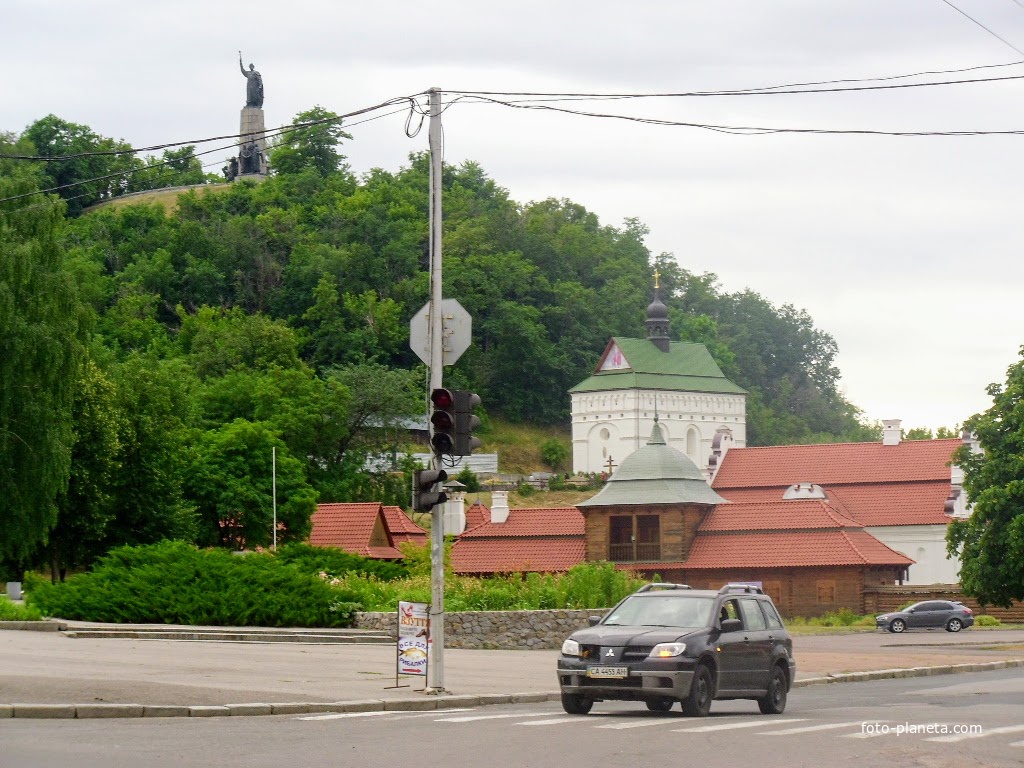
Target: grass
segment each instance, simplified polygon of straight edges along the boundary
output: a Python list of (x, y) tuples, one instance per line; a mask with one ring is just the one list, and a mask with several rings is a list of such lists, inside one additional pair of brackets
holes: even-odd
[[(571, 434), (568, 427), (541, 427), (523, 424), (515, 424), (493, 417), (488, 420), (488, 430), (479, 433), (483, 445), (479, 452), (499, 454), (499, 470), (505, 474), (528, 474), (541, 471), (553, 471), (541, 458), (540, 447), (543, 442), (553, 437), (563, 440), (568, 448), (571, 442)], [(572, 466), (562, 467), (561, 471), (570, 471)]]
[[(190, 190), (182, 189), (173, 189), (171, 190), (155, 190), (119, 197), (90, 206), (89, 211), (98, 210), (105, 207), (118, 208), (130, 205), (148, 205), (156, 203), (162, 205), (169, 216), (177, 210), (178, 196)], [(210, 184), (194, 185), (188, 189), (194, 190), (199, 194), (205, 194), (211, 191), (221, 191), (229, 188), (230, 184), (224, 183), (222, 184)]]

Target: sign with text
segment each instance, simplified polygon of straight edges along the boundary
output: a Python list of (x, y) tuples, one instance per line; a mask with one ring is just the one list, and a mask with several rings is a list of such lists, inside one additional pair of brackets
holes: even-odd
[(398, 610), (397, 670), (398, 674), (409, 675), (426, 676), (429, 650), (429, 604), (399, 601)]

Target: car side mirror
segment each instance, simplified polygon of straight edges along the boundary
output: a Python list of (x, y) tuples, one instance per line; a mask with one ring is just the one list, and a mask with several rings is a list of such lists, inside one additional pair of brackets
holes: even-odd
[(725, 619), (721, 621), (721, 631), (724, 633), (737, 632), (743, 629), (742, 621), (738, 619), (733, 619)]
[(600, 623), (602, 616), (589, 616), (588, 621), (589, 626), (593, 627)]
[(912, 613), (917, 612), (915, 611), (917, 610), (912, 608), (907, 611), (908, 613)]

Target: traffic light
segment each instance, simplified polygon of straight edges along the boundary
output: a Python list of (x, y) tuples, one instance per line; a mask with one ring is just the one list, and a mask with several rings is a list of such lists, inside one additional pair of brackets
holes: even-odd
[(482, 444), (481, 440), (472, 435), (473, 430), (480, 426), (481, 421), (474, 413), (474, 408), (481, 404), (481, 398), (477, 394), (467, 391), (460, 390), (454, 392), (455, 400), (455, 441), (454, 454), (460, 456), (469, 456), (475, 448), (479, 448)]
[(440, 388), (432, 390), (431, 399), (434, 409), (430, 419), (433, 427), (433, 434), (430, 440), (436, 455), (452, 455), (455, 444), (456, 416), (454, 393), (450, 390)]
[(448, 476), (444, 470), (427, 470), (419, 469), (414, 471), (413, 509), (422, 512), (429, 511), (436, 505), (443, 504), (448, 500), (445, 491), (433, 491), (434, 486), (447, 480)]

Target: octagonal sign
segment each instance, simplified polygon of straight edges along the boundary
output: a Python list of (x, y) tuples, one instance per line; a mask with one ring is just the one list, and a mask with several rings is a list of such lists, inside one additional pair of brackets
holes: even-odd
[[(468, 348), (471, 342), (472, 322), (470, 315), (456, 299), (442, 299), (442, 313), (443, 365), (452, 366)], [(410, 319), (410, 347), (425, 364), (430, 365), (430, 349), (429, 342), (430, 332), (429, 301)]]

